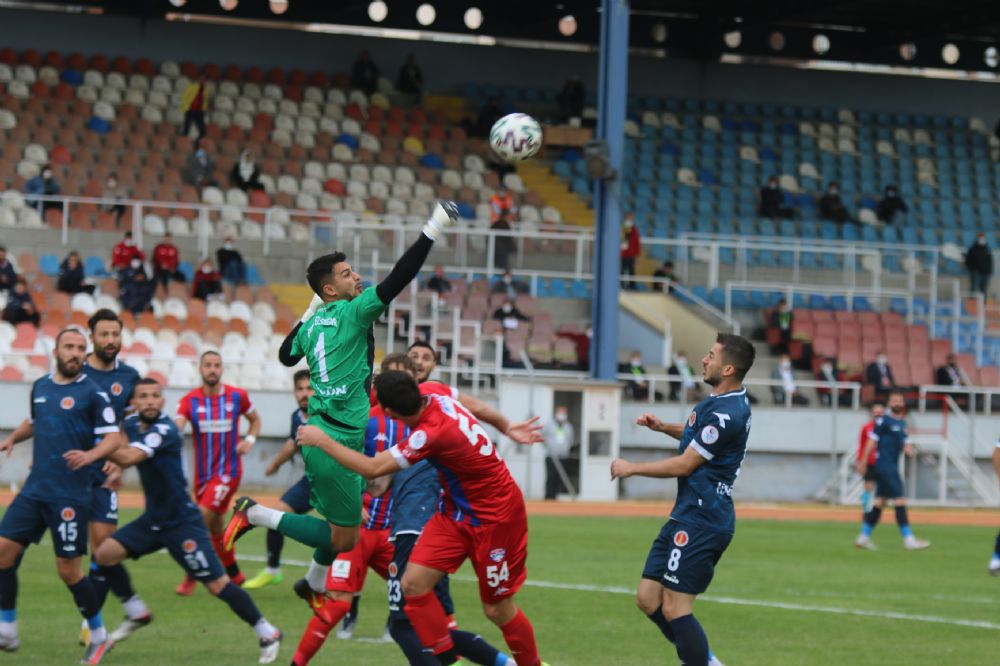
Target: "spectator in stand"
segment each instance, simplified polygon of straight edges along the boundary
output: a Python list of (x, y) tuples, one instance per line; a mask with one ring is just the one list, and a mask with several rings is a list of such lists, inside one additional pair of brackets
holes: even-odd
[(421, 69), (416, 61), (415, 55), (411, 53), (407, 57), (405, 62), (399, 71), (397, 83), (397, 90), (402, 93), (413, 96), (414, 103), (419, 104), (422, 97), (424, 82)]
[(230, 173), (230, 182), (232, 187), (238, 188), (246, 192), (253, 190), (263, 190), (264, 187), (260, 180), (260, 171), (256, 163), (255, 158), (252, 152), (246, 149), (241, 152), (239, 160), (234, 164)]
[(505, 215), (501, 215), (498, 219), (491, 224), (491, 230), (497, 234), (494, 239), (494, 269), (501, 270), (507, 272), (510, 267), (510, 262), (509, 257), (516, 249), (514, 238), (506, 233), (512, 230), (510, 225)]
[(359, 89), (370, 95), (376, 91), (380, 74), (380, 70), (371, 58), (368, 50), (362, 50), (358, 58), (353, 65), (351, 83), (353, 88)]
[(27, 201), (30, 205), (39, 206), (41, 210), (46, 210), (51, 208), (58, 209), (62, 209), (62, 204), (57, 201), (42, 201), (29, 198), (32, 196), (56, 196), (60, 194), (60, 184), (55, 180), (51, 165), (46, 164), (42, 168), (40, 174), (28, 180), (25, 186), (25, 190), (29, 197)]
[(161, 283), (166, 293), (170, 280), (185, 282), (185, 276), (179, 269), (179, 252), (173, 242), (172, 234), (168, 232), (163, 237), (160, 243), (154, 248), (153, 259), (153, 278), (154, 288)]
[[(630, 378), (626, 382), (624, 390), (627, 398), (639, 401), (648, 399), (650, 395), (648, 380), (646, 378), (647, 373), (643, 365), (640, 352), (634, 351), (631, 356), (628, 366), (624, 367), (619, 366), (619, 371), (629, 374)], [(663, 401), (663, 395), (658, 390), (653, 396), (656, 401)]]
[(85, 274), (83, 266), (80, 260), (79, 255), (76, 251), (71, 251), (61, 263), (57, 281), (57, 290), (69, 294), (74, 294), (84, 292), (89, 294), (93, 294), (96, 286), (85, 284)]
[(897, 388), (892, 371), (885, 353), (880, 351), (877, 356), (876, 360), (868, 365), (865, 372), (865, 384), (873, 386), (875, 390), (876, 402), (886, 402), (889, 392)]
[(434, 275), (426, 282), (426, 288), (441, 295), (448, 293), (452, 290), (452, 286), (445, 274), (443, 265), (436, 265), (434, 269)]
[(836, 182), (830, 182), (828, 186), (826, 193), (821, 197), (819, 203), (820, 217), (822, 219), (842, 224), (848, 222), (856, 223), (856, 221), (847, 209), (839, 193), (839, 184)]
[[(874, 493), (877, 479), (874, 468), (877, 458), (877, 447), (872, 447), (866, 462), (866, 469), (863, 479), (863, 486), (862, 501), (863, 511), (867, 513), (871, 510), (874, 497)], [(871, 406), (871, 419), (861, 428), (859, 446), (856, 457), (860, 463), (868, 441), (877, 421), (884, 415), (885, 409), (883, 404), (876, 403)]]
[(0, 293), (12, 291), (17, 281), (17, 274), (12, 263), (7, 257), (7, 250), (5, 246), (0, 245)]
[(18, 275), (13, 290), (9, 292), (7, 303), (3, 311), (3, 320), (15, 325), (26, 322), (38, 327), (39, 323), (39, 314), (35, 308), (24, 277)]
[[(589, 369), (589, 359), (590, 343), (592, 336), (592, 328), (588, 325), (584, 333), (565, 331), (560, 331), (556, 333), (556, 338), (564, 338), (572, 341), (576, 347), (578, 364), (576, 368), (585, 371)], [(572, 366), (566, 365), (561, 369), (572, 369)]]
[(517, 212), (517, 208), (510, 193), (505, 186), (501, 184), (499, 188), (489, 200), (491, 223), (495, 222), (502, 218), (510, 221), (514, 219)]
[(784, 198), (782, 190), (779, 187), (779, 182), (777, 176), (771, 176), (767, 183), (760, 191), (760, 199), (759, 214), (764, 217), (773, 218), (793, 218), (796, 210), (784, 204)]
[[(641, 253), (641, 242), (638, 228), (634, 225), (634, 214), (630, 212), (625, 214), (622, 222), (620, 247), (621, 275), (634, 278), (636, 261)], [(622, 285), (624, 289), (637, 290), (638, 286), (634, 279), (624, 279)]]
[(244, 284), (246, 281), (246, 268), (241, 253), (236, 249), (233, 237), (227, 237), (224, 241), (223, 246), (217, 250), (216, 255), (220, 273), (225, 282), (235, 285)]
[(500, 321), (505, 330), (514, 330), (519, 328), (522, 322), (531, 322), (530, 318), (519, 310), (512, 299), (509, 299), (495, 310), (492, 317), (495, 320)]
[(771, 386), (772, 394), (775, 404), (785, 404), (786, 400), (790, 398), (791, 404), (805, 406), (809, 404), (809, 400), (798, 391), (793, 372), (791, 361), (787, 354), (783, 354), (779, 359), (779, 363), (771, 373), (771, 378), (782, 383), (777, 386)]
[(980, 293), (986, 298), (988, 294), (989, 282), (993, 272), (993, 256), (988, 246), (985, 233), (981, 231), (977, 233), (975, 241), (968, 249), (965, 258), (965, 264), (969, 272), (970, 280), (970, 290), (973, 294)]
[(553, 420), (544, 427), (543, 432), (546, 460), (545, 500), (555, 500), (560, 492), (568, 491), (559, 472), (560, 466), (565, 473), (570, 453), (575, 443), (575, 431), (573, 425), (568, 419), (568, 408), (564, 405), (556, 405)]
[(102, 212), (113, 213), (115, 217), (116, 224), (120, 223), (121, 218), (127, 211), (124, 201), (127, 197), (127, 193), (117, 180), (117, 175), (112, 171), (108, 176), (100, 197), (106, 201), (100, 204), (99, 208)]
[(557, 101), (559, 108), (560, 120), (565, 123), (569, 122), (571, 118), (582, 118), (586, 95), (585, 89), (579, 77), (572, 77), (566, 81), (562, 89), (557, 96)]
[(671, 401), (679, 400), (683, 389), (683, 402), (688, 403), (697, 403), (703, 399), (704, 394), (695, 378), (686, 355), (685, 351), (678, 351), (674, 356), (674, 361), (668, 370), (668, 374), (681, 377), (680, 381), (671, 381), (669, 397)]
[(141, 263), (137, 260), (133, 260), (134, 267), (123, 274), (123, 278), (120, 282), (120, 289), (119, 298), (124, 309), (137, 315), (143, 312), (151, 311), (151, 302), (154, 294), (155, 284), (149, 280)]
[(488, 137), (493, 124), (504, 114), (497, 97), (491, 96), (479, 110), (475, 124), (472, 128), (471, 134), (478, 137), (484, 138)]
[(936, 371), (936, 384), (943, 386), (968, 386), (972, 385), (966, 373), (957, 363), (957, 358), (955, 354), (951, 353), (946, 358), (946, 364), (940, 367)]
[(494, 283), (491, 289), (491, 293), (496, 294), (505, 294), (507, 298), (512, 300), (516, 299), (518, 295), (529, 293), (528, 285), (522, 281), (515, 280), (509, 270), (503, 273)]
[[(843, 374), (837, 371), (835, 358), (827, 357), (823, 361), (815, 374), (815, 380), (832, 384), (843, 380)], [(833, 389), (824, 387), (818, 387), (817, 391), (820, 401), (823, 406), (831, 406)], [(850, 391), (845, 389), (838, 391), (838, 406), (850, 406), (852, 403), (852, 396)]]
[(131, 231), (126, 231), (123, 236), (123, 240), (114, 246), (111, 259), (111, 266), (113, 271), (120, 272), (129, 269), (132, 263), (132, 260), (137, 258), (140, 262), (144, 261), (145, 255), (134, 243)]
[(665, 293), (674, 293), (675, 289), (673, 284), (680, 284), (680, 280), (676, 274), (673, 262), (669, 260), (665, 260), (662, 266), (652, 273), (654, 278), (669, 280), (670, 282), (657, 286)]
[(886, 223), (893, 223), (901, 216), (908, 212), (908, 206), (898, 195), (897, 189), (895, 185), (889, 185), (885, 188), (883, 198), (878, 204), (876, 210), (876, 215), (879, 220)]
[(770, 314), (769, 326), (778, 330), (780, 334), (780, 339), (779, 344), (772, 350), (778, 353), (788, 353), (789, 349), (789, 344), (792, 338), (792, 331), (794, 318), (794, 314), (789, 308), (785, 298), (781, 298)]
[(207, 84), (204, 76), (199, 76), (197, 80), (188, 85), (183, 92), (181, 99), (180, 109), (184, 114), (182, 136), (188, 136), (192, 124), (196, 127), (198, 134), (197, 139), (200, 140), (206, 133), (205, 118), (205, 113), (210, 107), (210, 89)]
[(187, 163), (182, 175), (185, 182), (199, 189), (209, 186), (214, 186), (215, 182), (212, 176), (214, 169), (214, 163), (209, 157), (206, 151), (200, 142), (196, 143), (194, 152), (189, 156)]
[(192, 292), (192, 297), (202, 300), (206, 300), (222, 296), (222, 277), (213, 265), (210, 259), (204, 259), (195, 273), (193, 277)]

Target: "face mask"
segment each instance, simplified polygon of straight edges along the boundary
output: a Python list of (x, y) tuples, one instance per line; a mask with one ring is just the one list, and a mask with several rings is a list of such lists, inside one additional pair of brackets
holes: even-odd
[(223, 247), (228, 250), (232, 250), (234, 246), (235, 245), (231, 242), (225, 242)]
[(878, 363), (883, 365), (887, 363), (887, 357), (883, 355), (880, 355), (877, 359)]
[(46, 171), (42, 172), (42, 177), (45, 179), (50, 179), (52, 175), (53, 174), (49, 171)]
[(505, 304), (502, 308), (505, 313), (510, 313), (513, 309), (511, 305), (509, 304)]
[(782, 361), (780, 365), (781, 369), (786, 371), (791, 369), (791, 365), (790, 361)]
[(556, 413), (555, 418), (559, 423), (563, 423), (566, 422), (567, 418), (567, 414), (562, 412), (558, 412), (560, 413)]
[(211, 267), (207, 266), (201, 268), (201, 272), (204, 274), (208, 274), (212, 272), (212, 271)]
[(509, 285), (512, 283), (512, 277), (510, 276), (505, 276), (503, 279), (504, 284)]
[(676, 365), (681, 368), (685, 368), (689, 365), (686, 357), (682, 357), (678, 356), (675, 360)]
[(128, 247), (132, 247), (134, 243), (132, 239), (128, 238), (124, 240), (124, 244)]
[(625, 229), (630, 229), (633, 225), (632, 221), (630, 220), (626, 220), (625, 222), (624, 220), (624, 225)]
[(836, 195), (838, 192), (839, 191), (835, 188), (831, 188), (828, 192), (832, 195)]
[(833, 372), (833, 366), (830, 364), (823, 364), (822, 367), (822, 371), (826, 374), (832, 374)]
[(978, 238), (977, 241), (978, 245), (983, 246), (984, 246), (988, 243), (987, 242), (985, 238)]
[(137, 259), (133, 259), (130, 263), (131, 267), (134, 269), (138, 269), (141, 265), (141, 261)]
[(637, 367), (641, 366), (641, 359), (636, 358), (632, 358), (634, 359), (631, 359), (631, 366), (633, 367)]
[(777, 189), (778, 185), (775, 183), (769, 183), (768, 186), (769, 189), (773, 190)]
[(203, 159), (206, 157), (206, 153), (203, 149), (199, 149), (196, 153), (196, 154), (199, 159)]

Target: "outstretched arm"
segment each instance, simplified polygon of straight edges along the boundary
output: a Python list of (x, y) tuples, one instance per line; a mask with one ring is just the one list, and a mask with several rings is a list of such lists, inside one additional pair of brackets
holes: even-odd
[(622, 459), (615, 459), (611, 465), (611, 479), (626, 478), (633, 476), (641, 476), (653, 478), (670, 478), (690, 476), (694, 471), (704, 463), (706, 459), (700, 455), (694, 447), (688, 447), (682, 455), (655, 461), (633, 463)]
[(651, 413), (645, 413), (637, 419), (636, 424), (654, 431), (663, 433), (670, 437), (679, 440), (683, 434), (684, 424), (669, 424), (662, 421)]
[(298, 443), (303, 446), (314, 446), (318, 447), (343, 466), (369, 479), (396, 472), (401, 469), (399, 464), (388, 451), (382, 451), (374, 457), (370, 457), (346, 447), (327, 436), (321, 429), (315, 426), (303, 425), (298, 429), (297, 438)]
[(382, 304), (389, 304), (417, 276), (428, 256), (435, 242), (447, 227), (453, 225), (458, 219), (457, 207), (453, 202), (445, 201), (437, 204), (432, 215), (426, 223), (421, 234), (399, 259), (388, 276), (376, 286), (376, 292)]
[(501, 433), (519, 444), (532, 444), (540, 442), (544, 439), (541, 433), (542, 427), (539, 423), (540, 417), (534, 417), (526, 421), (512, 422), (498, 410), (487, 403), (473, 396), (465, 394), (458, 394), (457, 399), (464, 406), (479, 420), (493, 427)]

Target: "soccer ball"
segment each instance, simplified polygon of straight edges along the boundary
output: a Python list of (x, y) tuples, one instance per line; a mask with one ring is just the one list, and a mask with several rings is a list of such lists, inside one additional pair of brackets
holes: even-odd
[(513, 113), (505, 116), (496, 121), (491, 129), (489, 137), (490, 144), (495, 153), (507, 162), (515, 162), (527, 160), (535, 155), (542, 145), (542, 130), (537, 121), (529, 115), (520, 113)]

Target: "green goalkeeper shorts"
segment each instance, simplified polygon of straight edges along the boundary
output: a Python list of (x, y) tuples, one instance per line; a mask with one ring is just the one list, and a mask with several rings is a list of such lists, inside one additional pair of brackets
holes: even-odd
[[(328, 522), (338, 526), (351, 527), (359, 525), (361, 521), (362, 505), (362, 494), (366, 484), (362, 476), (342, 466), (318, 447), (302, 447), (301, 452), (305, 465), (305, 472), (310, 485), (310, 504)], [(341, 444), (359, 452), (364, 450), (364, 435), (351, 433), (334, 427), (322, 420), (309, 418), (310, 425), (317, 425), (329, 436)]]

